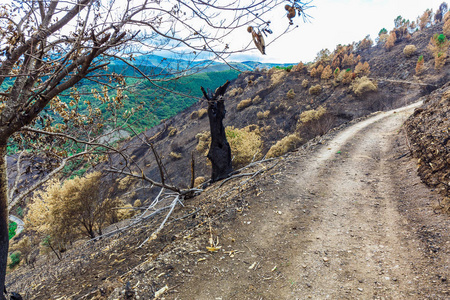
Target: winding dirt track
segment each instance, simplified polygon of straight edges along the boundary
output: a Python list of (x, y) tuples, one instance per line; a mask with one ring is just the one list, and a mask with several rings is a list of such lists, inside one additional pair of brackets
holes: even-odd
[[(405, 178), (397, 178), (399, 171), (399, 154), (393, 150), (401, 125), (419, 104), (417, 103), (399, 110), (380, 113), (345, 129), (315, 151), (289, 160), (283, 169), (272, 175), (270, 184), (263, 184), (254, 199), (248, 199), (251, 208), (239, 216), (237, 224), (228, 226), (221, 232), (226, 250), (240, 250), (232, 257), (217, 255), (214, 260), (199, 265), (194, 274), (179, 287), (175, 299), (423, 299), (444, 299), (450, 297), (448, 284), (450, 260), (448, 256), (429, 258), (417, 232), (417, 224), (400, 210), (401, 204), (411, 197), (402, 185)], [(407, 182), (406, 186), (422, 186), (411, 170), (411, 176), (417, 182)], [(447, 223), (441, 226), (448, 226), (448, 218), (441, 218)], [(226, 237), (233, 242), (226, 243)], [(416, 197), (429, 197), (421, 194)]]

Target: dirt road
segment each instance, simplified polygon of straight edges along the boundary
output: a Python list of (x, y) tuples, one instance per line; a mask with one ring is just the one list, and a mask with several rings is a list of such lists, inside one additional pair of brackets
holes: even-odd
[(450, 223), (447, 216), (433, 214), (432, 202), (435, 197), (417, 178), (411, 158), (404, 157), (408, 152), (406, 147), (401, 145), (404, 136), (399, 134), (403, 122), (418, 104), (400, 110), (380, 113), (341, 131), (328, 141), (310, 153), (299, 154), (288, 160), (284, 167), (262, 180), (253, 198), (246, 196), (247, 208), (242, 211), (236, 221), (217, 231), (217, 235), (221, 237), (224, 251), (203, 262), (198, 262), (194, 271), (169, 299), (410, 299), (448, 299), (450, 291), (448, 283), (450, 272), (448, 229)]

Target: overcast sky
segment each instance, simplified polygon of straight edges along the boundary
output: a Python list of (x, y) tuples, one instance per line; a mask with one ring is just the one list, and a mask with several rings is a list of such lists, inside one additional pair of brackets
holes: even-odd
[[(308, 62), (313, 60), (321, 49), (328, 48), (331, 52), (337, 44), (347, 44), (359, 41), (369, 34), (374, 41), (383, 27), (390, 31), (394, 26), (394, 19), (399, 15), (406, 19), (414, 20), (428, 8), (432, 8), (434, 12), (444, 0), (314, 0), (311, 4), (316, 6), (307, 12), (313, 17), (310, 23), (303, 23), (301, 18), (296, 18), (294, 23), (300, 26), (294, 31), (282, 37), (266, 49), (267, 55), (263, 56), (257, 50), (249, 52), (245, 55), (236, 56), (231, 60), (251, 60), (255, 61), (285, 63)], [(283, 30), (287, 23), (286, 15), (272, 18), (272, 31)], [(270, 36), (266, 39), (266, 43), (270, 41)]]

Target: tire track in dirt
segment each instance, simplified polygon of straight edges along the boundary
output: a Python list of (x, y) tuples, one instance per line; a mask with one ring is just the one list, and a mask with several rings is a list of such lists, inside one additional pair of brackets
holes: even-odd
[(408, 299), (415, 298), (420, 279), (414, 276), (415, 272), (411, 268), (411, 261), (417, 261), (421, 256), (410, 249), (401, 225), (404, 221), (397, 211), (393, 199), (396, 190), (389, 180), (389, 170), (387, 166), (392, 137), (398, 130), (405, 119), (416, 105), (404, 109), (379, 114), (355, 125), (340, 133), (309, 162), (307, 170), (302, 172), (297, 181), (299, 187), (307, 189), (316, 196), (318, 210), (315, 217), (318, 221), (310, 234), (311, 243), (296, 256), (288, 276), (296, 282), (307, 282), (307, 286), (301, 284), (291, 292), (292, 296), (306, 295), (315, 299), (400, 299)]

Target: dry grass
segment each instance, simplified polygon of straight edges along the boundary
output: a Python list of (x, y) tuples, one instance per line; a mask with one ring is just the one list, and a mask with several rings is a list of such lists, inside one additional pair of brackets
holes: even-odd
[(297, 123), (296, 130), (302, 136), (309, 139), (319, 135), (323, 135), (331, 129), (333, 128), (335, 121), (335, 117), (330, 113), (329, 113), (325, 107), (320, 106), (316, 109), (313, 109), (302, 112)]
[(313, 86), (309, 89), (309, 94), (312, 95), (319, 95), (321, 93), (322, 89), (322, 87), (318, 84)]
[(262, 100), (262, 98), (258, 95), (256, 96), (252, 99), (252, 104), (259, 104)]
[[(444, 23), (443, 28), (443, 34), (447, 35), (445, 36), (450, 36), (450, 20), (448, 20)], [(448, 14), (447, 12), (446, 16)]]
[(242, 110), (248, 107), (252, 104), (252, 99), (250, 98), (242, 100), (239, 104), (238, 102), (237, 109), (238, 111)]
[(302, 87), (306, 89), (307, 87), (308, 89), (309, 84), (309, 80), (308, 79), (304, 79), (301, 84)]
[(141, 200), (138, 199), (134, 201), (133, 206), (134, 207), (141, 207), (142, 205), (142, 204)]
[(271, 110), (267, 110), (263, 112), (261, 111), (257, 113), (257, 118), (261, 120), (263, 119), (267, 119), (269, 117), (270, 111)]
[(120, 179), (117, 179), (118, 185), (118, 189), (120, 190), (124, 190), (129, 188), (131, 184), (135, 181), (134, 180), (133, 178), (129, 176), (126, 176)]
[(293, 99), (295, 96), (296, 95), (293, 89), (291, 89), (287, 92), (286, 97), (289, 99)]
[(403, 54), (404, 53), (406, 57), (410, 57), (414, 55), (417, 51), (417, 49), (415, 45), (406, 45), (403, 50)]
[(172, 159), (177, 160), (182, 158), (182, 154), (181, 153), (173, 152), (173, 151), (169, 153), (169, 155)]
[(198, 119), (198, 111), (195, 111), (191, 113), (190, 118), (191, 120)]
[(168, 136), (171, 137), (175, 136), (177, 133), (177, 129), (175, 127), (169, 126), (168, 129), (169, 133)]
[(358, 78), (354, 80), (351, 86), (351, 87), (353, 91), (357, 96), (361, 96), (366, 93), (370, 92), (374, 92), (377, 91), (377, 87), (376, 83), (374, 83), (369, 79), (365, 76), (364, 77)]
[(267, 158), (271, 158), (280, 156), (292, 151), (302, 144), (302, 139), (297, 136), (298, 135), (292, 134), (285, 137), (270, 148), (266, 156)]
[[(250, 125), (241, 129), (240, 129), (229, 126), (225, 128), (227, 139), (230, 146), (233, 159), (233, 167), (240, 167), (250, 162), (254, 157), (257, 159), (261, 158), (262, 141), (260, 135), (259, 127), (256, 125)], [(196, 150), (205, 155), (208, 153), (211, 140), (210, 133), (206, 131), (196, 135), (198, 142)]]
[(208, 109), (202, 108), (204, 109), (200, 109), (198, 112), (198, 119), (201, 119), (206, 116), (208, 111), (206, 110)]
[(228, 91), (227, 94), (228, 92), (228, 96), (233, 97), (234, 97), (243, 93), (243, 89), (239, 87)]
[(210, 143), (210, 132), (208, 131), (204, 131), (206, 132), (198, 133), (196, 136), (198, 143), (196, 147), (196, 150), (201, 153), (205, 153), (205, 156)]
[(195, 177), (194, 183), (194, 187), (197, 187), (204, 183), (206, 181), (205, 177), (201, 176), (200, 176), (196, 178)]
[[(311, 121), (320, 119), (327, 111), (325, 107), (319, 106), (315, 111), (314, 109), (302, 112), (300, 115), (299, 121), (304, 124), (305, 123), (311, 122)], [(299, 126), (299, 124), (297, 124), (297, 129)]]
[(274, 68), (269, 71), (269, 74), (271, 74), (270, 80), (271, 78), (271, 85), (276, 85), (280, 83), (288, 73), (285, 70), (281, 69), (276, 69)]
[(259, 131), (259, 127), (254, 125), (250, 125), (241, 129), (235, 128), (231, 126), (227, 127), (226, 132), (227, 139), (230, 145), (233, 159), (232, 163), (235, 168), (239, 167), (244, 166), (249, 163), (254, 159), (258, 159), (262, 157), (261, 152), (262, 146), (262, 142)]

